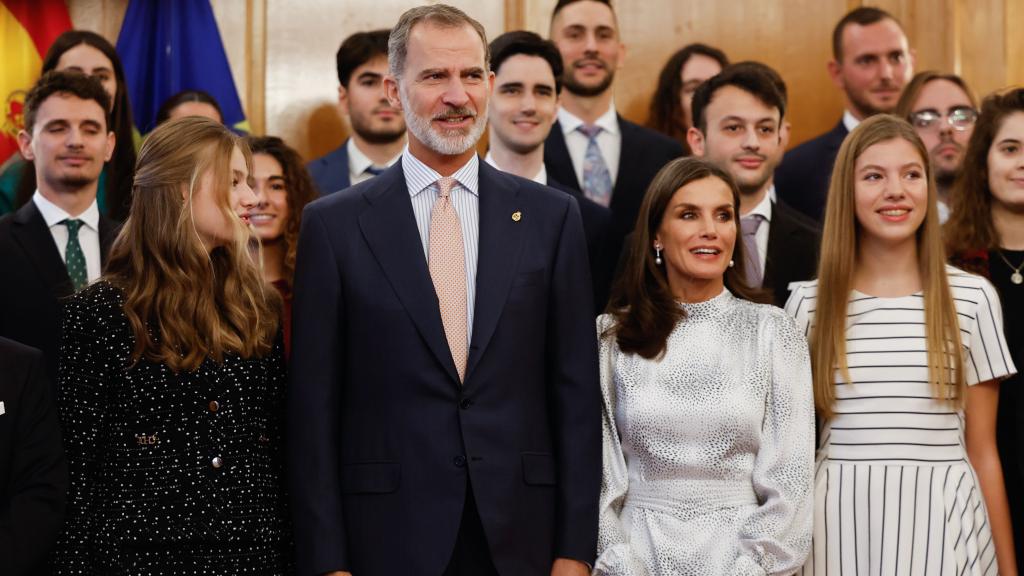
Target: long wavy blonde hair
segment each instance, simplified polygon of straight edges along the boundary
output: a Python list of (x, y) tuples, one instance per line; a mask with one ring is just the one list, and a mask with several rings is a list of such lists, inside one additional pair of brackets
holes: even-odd
[[(136, 339), (131, 360), (147, 359), (165, 364), (175, 372), (196, 370), (207, 357), (220, 363), (226, 353), (236, 353), (247, 358), (267, 354), (271, 348), (279, 325), (280, 303), (276, 290), (266, 289), (257, 262), (247, 247), (255, 235), (232, 211), (228, 201), (232, 179), (230, 160), (236, 146), (242, 150), (251, 171), (252, 159), (244, 142), (220, 124), (204, 118), (188, 117), (162, 124), (148, 136), (141, 148), (134, 181), (130, 214), (113, 246), (106, 271), (106, 279), (125, 293), (124, 309)], [(233, 241), (207, 252), (193, 223), (192, 196), (206, 174), (211, 173), (215, 197), (224, 216), (234, 229)]]
[(959, 326), (945, 268), (946, 258), (942, 240), (934, 180), (927, 150), (911, 125), (904, 120), (888, 115), (877, 115), (863, 122), (845, 140), (838, 153), (829, 189), (818, 271), (818, 284), (815, 323), (810, 339), (816, 408), (820, 417), (827, 419), (833, 415), (835, 398), (834, 381), (835, 370), (840, 370), (846, 382), (852, 382), (846, 356), (846, 328), (848, 300), (852, 289), (859, 242), (859, 228), (855, 207), (855, 182), (856, 162), (863, 152), (875, 144), (901, 138), (914, 146), (925, 168), (928, 184), (928, 205), (924, 221), (916, 233), (918, 262), (923, 288), (929, 377), (935, 397), (959, 404), (963, 398), (964, 378)]

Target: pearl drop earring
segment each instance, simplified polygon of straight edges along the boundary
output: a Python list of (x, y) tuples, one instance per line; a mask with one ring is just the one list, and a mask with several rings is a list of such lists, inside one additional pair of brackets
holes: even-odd
[(655, 248), (656, 252), (656, 256), (655, 261), (656, 265), (662, 265), (663, 261), (661, 256), (661, 252), (662, 250), (660, 246), (656, 246)]
[(730, 260), (727, 266), (731, 268), (734, 267), (735, 263), (733, 260)]

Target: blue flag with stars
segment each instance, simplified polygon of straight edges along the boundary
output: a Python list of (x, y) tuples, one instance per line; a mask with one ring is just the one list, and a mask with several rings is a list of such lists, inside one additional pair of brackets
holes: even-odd
[(241, 131), (248, 131), (248, 124), (234, 82), (212, 8), (209, 0), (131, 0), (126, 12), (116, 47), (123, 64), (134, 120), (139, 133), (146, 134), (154, 128), (159, 107), (170, 97), (184, 90), (202, 90), (213, 96), (222, 110), (224, 124)]

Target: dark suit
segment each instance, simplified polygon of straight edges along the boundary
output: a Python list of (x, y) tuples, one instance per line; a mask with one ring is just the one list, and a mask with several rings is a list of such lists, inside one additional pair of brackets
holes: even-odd
[(348, 569), (358, 576), (443, 573), (453, 553), (470, 482), (491, 557), (500, 574), (510, 576), (548, 575), (555, 556), (593, 562), (596, 552), (597, 510), (601, 472), (600, 404), (595, 333), (584, 235), (576, 202), (553, 189), (503, 173), (481, 161), (479, 168), (479, 246), (474, 321), (464, 384), (460, 384), (448, 345), (400, 161), (380, 176), (309, 204), (303, 217), (295, 282), (292, 375), (289, 400), (289, 451), (299, 572), (303, 576)]
[[(618, 121), (621, 134), (621, 148), (618, 172), (610, 204), (613, 215), (613, 234), (621, 247), (621, 238), (634, 229), (641, 202), (649, 185), (659, 170), (672, 159), (682, 156), (684, 151), (680, 143), (664, 135), (628, 121), (618, 115)], [(550, 178), (567, 186), (581, 194), (581, 190), (560, 123), (556, 121), (551, 130), (545, 144), (544, 162)]]
[[(0, 219), (0, 268), (4, 273), (5, 280), (0, 283), (0, 304), (4, 309), (0, 317), (0, 335), (39, 349), (43, 352), (50, 382), (56, 383), (58, 346), (60, 338), (60, 315), (63, 304), (61, 300), (74, 293), (71, 281), (52, 235), (34, 201), (30, 200), (17, 211)], [(114, 221), (101, 215), (99, 221), (99, 233), (102, 264), (119, 229)]]
[(808, 216), (816, 222), (822, 222), (833, 167), (839, 149), (848, 132), (841, 119), (833, 129), (786, 152), (783, 161), (775, 171), (774, 180), (779, 198), (791, 207)]
[(763, 287), (772, 292), (774, 304), (782, 308), (789, 296), (789, 282), (810, 280), (816, 277), (819, 249), (821, 238), (820, 230), (812, 220), (781, 202), (774, 202), (772, 208), (772, 216), (769, 228)]
[(341, 146), (321, 157), (307, 163), (306, 168), (322, 196), (350, 187), (350, 169), (347, 149), (348, 139), (346, 139)]
[(68, 483), (68, 470), (64, 455), (59, 423), (41, 352), (0, 337), (0, 400), (3, 404), (3, 412), (0, 416), (0, 565), (4, 565), (3, 574), (11, 576), (42, 576), (49, 573), (46, 558), (55, 543), (63, 522)]
[(571, 195), (577, 200), (586, 238), (594, 295), (595, 310), (599, 313), (603, 310), (607, 302), (615, 261), (612, 254), (611, 237), (612, 213), (610, 209), (584, 197), (571, 188), (549, 178), (548, 185)]

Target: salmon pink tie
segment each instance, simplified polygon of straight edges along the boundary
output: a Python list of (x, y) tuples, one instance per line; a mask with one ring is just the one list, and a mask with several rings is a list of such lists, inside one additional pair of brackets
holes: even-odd
[(438, 299), (440, 313), (447, 340), (461, 383), (464, 379), (468, 352), (467, 297), (464, 244), (459, 218), (449, 195), (457, 182), (453, 177), (442, 177), (437, 182), (439, 190), (437, 199), (432, 209), (429, 236), (428, 266)]

